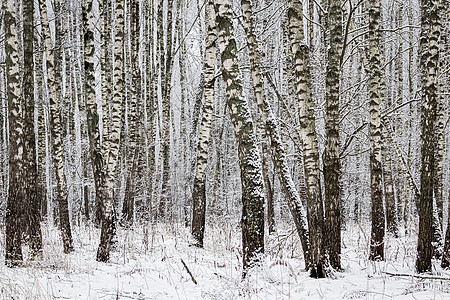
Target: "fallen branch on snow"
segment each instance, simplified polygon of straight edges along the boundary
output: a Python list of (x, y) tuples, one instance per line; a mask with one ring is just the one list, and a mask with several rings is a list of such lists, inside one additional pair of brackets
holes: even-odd
[(181, 261), (186, 270), (190, 276), (193, 282), (193, 283), (197, 285), (198, 284), (197, 282), (190, 271), (187, 266), (183, 260), (182, 258)]
[(394, 273), (386, 272), (382, 272), (384, 273), (391, 276), (406, 277), (412, 277), (422, 279), (442, 280), (450, 280), (450, 277), (429, 276), (418, 275), (414, 274)]

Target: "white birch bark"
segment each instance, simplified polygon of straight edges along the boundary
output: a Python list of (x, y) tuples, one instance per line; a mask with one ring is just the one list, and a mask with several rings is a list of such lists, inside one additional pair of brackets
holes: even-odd
[(256, 136), (254, 130), (254, 125), (246, 99), (242, 96), (242, 86), (240, 78), (237, 56), (237, 51), (236, 42), (233, 35), (233, 25), (231, 21), (231, 9), (229, 0), (215, 0), (216, 23), (218, 36), (218, 42), (222, 64), (222, 76), (225, 83), (227, 98), (227, 103), (238, 145), (238, 152), (241, 175), (242, 198), (243, 208), (241, 224), (242, 228), (243, 246), (243, 260), (244, 270), (252, 265), (254, 261), (258, 258), (258, 254), (264, 252), (264, 207), (263, 184), (262, 169), (259, 149), (257, 145)]

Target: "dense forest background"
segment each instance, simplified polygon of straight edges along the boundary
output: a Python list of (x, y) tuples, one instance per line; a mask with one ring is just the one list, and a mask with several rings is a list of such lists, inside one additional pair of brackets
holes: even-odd
[(2, 230), (2, 253), (8, 266), (22, 265), (22, 260), (42, 260), (43, 242), (41, 227), (56, 225), (60, 232), (64, 254), (74, 252), (74, 228), (93, 225), (101, 234), (90, 243), (98, 245), (96, 260), (110, 262), (110, 253), (117, 250), (117, 231), (143, 228), (147, 235), (161, 226), (190, 230), (190, 245), (200, 248), (207, 247), (208, 228), (233, 225), (242, 233), (240, 248), (243, 274), (260, 260), (268, 237), (290, 227), (299, 239), (300, 258), (312, 277), (328, 277), (344, 268), (341, 264), (343, 234), (355, 226), (370, 231), (366, 260), (385, 261), (385, 238), (410, 238), (417, 242), (415, 271), (431, 273), (438, 264), (447, 269), (450, 263), (449, 201), (450, 183), (449, 69), (450, 65), (448, 0), (303, 0), (203, 0), (80, 0), (2, 0), (0, 55), (0, 206)]

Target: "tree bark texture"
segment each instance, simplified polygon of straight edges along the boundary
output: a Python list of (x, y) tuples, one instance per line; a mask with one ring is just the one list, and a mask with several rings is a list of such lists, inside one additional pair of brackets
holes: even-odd
[(99, 117), (97, 109), (95, 90), (94, 51), (94, 18), (92, 10), (92, 1), (84, 0), (82, 4), (83, 26), (84, 60), (84, 71), (85, 75), (84, 82), (84, 94), (86, 106), (87, 122), (87, 126), (89, 139), (90, 159), (92, 166), (95, 188), (95, 207), (95, 219), (96, 223), (100, 223), (102, 217), (101, 208), (99, 204), (103, 203), (103, 188), (105, 184), (104, 159), (101, 149), (100, 140)]
[(115, 225), (114, 195), (114, 185), (116, 177), (116, 170), (119, 163), (119, 153), (120, 133), (122, 125), (122, 107), (124, 99), (124, 13), (124, 0), (115, 0), (115, 26), (114, 45), (113, 96), (111, 105), (109, 131), (109, 135), (104, 137), (108, 141), (105, 148), (106, 164), (106, 176), (104, 197), (102, 205), (102, 212), (103, 210), (100, 243), (97, 253), (97, 261), (108, 261), (111, 245), (115, 230)]
[[(165, 50), (166, 54), (164, 55), (164, 50), (162, 38), (160, 41), (161, 45), (160, 46), (160, 67), (165, 69), (161, 73), (162, 114), (162, 142), (161, 147), (162, 169), (162, 187), (159, 211), (159, 215), (164, 218), (167, 217), (167, 208), (171, 200), (171, 196), (169, 183), (170, 175), (170, 117), (171, 103), (170, 103), (173, 60), (172, 55), (172, 38), (173, 16), (173, 0), (168, 0), (167, 9), (167, 17), (166, 21), (167, 25), (167, 30)], [(157, 10), (162, 12), (162, 6), (160, 10), (159, 8), (164, 3), (160, 2)], [(157, 30), (162, 30), (162, 22)]]
[(372, 220), (370, 250), (369, 258), (372, 260), (384, 260), (384, 246), (385, 220), (383, 202), (382, 179), (381, 127), (380, 108), (382, 93), (381, 51), (380, 4), (380, 0), (371, 0), (369, 3), (369, 34), (368, 65), (367, 72), (369, 77), (368, 82), (370, 105), (369, 103), (370, 122), (369, 126), (370, 148), (371, 199), (372, 205), (372, 209), (371, 216)]
[(341, 218), (340, 214), (341, 208), (341, 189), (339, 181), (341, 170), (339, 151), (339, 99), (340, 71), (342, 60), (341, 56), (342, 46), (342, 0), (329, 0), (327, 29), (328, 37), (328, 60), (326, 80), (326, 115), (325, 119), (326, 135), (326, 143), (324, 157), (325, 206), (325, 218), (326, 220), (324, 229), (326, 233), (324, 241), (330, 264), (333, 268), (337, 269), (341, 268), (340, 256), (341, 252)]
[(289, 35), (291, 39), (291, 48), (294, 56), (295, 70), (295, 88), (296, 96), (299, 102), (300, 112), (300, 122), (303, 145), (305, 177), (307, 200), (307, 212), (310, 244), (309, 244), (311, 260), (309, 268), (310, 268), (312, 277), (326, 277), (325, 264), (326, 262), (323, 236), (324, 222), (323, 206), (321, 197), (319, 167), (319, 156), (315, 124), (314, 107), (314, 102), (312, 98), (311, 83), (311, 76), (309, 68), (309, 49), (304, 40), (302, 17), (303, 6), (298, 1), (292, 0), (289, 3), (288, 17), (289, 19)]
[(62, 66), (61, 51), (61, 31), (60, 33), (61, 22), (59, 14), (60, 12), (60, 5), (59, 1), (54, 1), (55, 16), (55, 43), (52, 47), (50, 32), (50, 24), (49, 24), (45, 1), (41, 1), (41, 15), (43, 19), (43, 34), (45, 41), (47, 62), (46, 60), (47, 74), (47, 84), (49, 92), (50, 116), (51, 137), (53, 154), (52, 159), (55, 170), (55, 175), (58, 207), (64, 251), (66, 253), (73, 251), (71, 228), (69, 216), (67, 185), (64, 169), (63, 133), (62, 114), (60, 107), (62, 104), (61, 81), (61, 70)]
[(203, 248), (203, 242), (205, 227), (206, 197), (206, 172), (209, 144), (214, 103), (214, 90), (215, 76), (214, 72), (215, 56), (215, 43), (217, 38), (215, 30), (215, 17), (214, 4), (213, 0), (209, 0), (207, 7), (207, 30), (208, 34), (206, 44), (206, 48), (204, 61), (205, 83), (204, 93), (205, 97), (200, 129), (197, 153), (197, 163), (192, 196), (193, 213), (192, 220), (192, 236), (196, 245)]
[(21, 222), (22, 218), (22, 207), (26, 196), (24, 170), (24, 144), (23, 140), (24, 122), (22, 118), (23, 110), (21, 101), (20, 88), (18, 29), (16, 22), (16, 10), (15, 1), (3, 1), (4, 25), (5, 34), (6, 74), (7, 84), (6, 89), (8, 105), (9, 127), (10, 132), (9, 135), (9, 184), (5, 222), (6, 226), (5, 231), (6, 238), (5, 251), (5, 262), (7, 266), (13, 266), (20, 265), (23, 259), (21, 247), (22, 232), (23, 230)]
[(40, 223), (40, 202), (38, 196), (38, 179), (36, 155), (36, 140), (34, 128), (34, 111), (35, 107), (34, 90), (34, 64), (33, 53), (34, 31), (34, 2), (30, 1), (23, 1), (23, 39), (24, 61), (23, 81), (22, 85), (24, 113), (24, 127), (23, 131), (24, 147), (24, 160), (25, 164), (24, 168), (25, 174), (24, 178), (26, 182), (25, 190), (27, 195), (23, 204), (24, 216), (24, 222), (27, 237), (33, 258), (42, 251), (42, 237)]
[(229, 0), (215, 0), (216, 26), (218, 34), (218, 40), (220, 53), (222, 64), (222, 76), (225, 83), (227, 102), (238, 145), (238, 152), (241, 175), (242, 199), (242, 217), (241, 224), (242, 228), (243, 250), (243, 262), (244, 270), (251, 266), (258, 258), (258, 254), (264, 253), (264, 209), (263, 182), (261, 166), (260, 153), (257, 143), (254, 131), (254, 126), (246, 99), (242, 96), (242, 84), (240, 78), (237, 55), (237, 49), (236, 42), (233, 35), (233, 25), (231, 21), (231, 6)]
[(433, 252), (432, 246), (433, 232), (432, 228), (433, 216), (433, 183), (435, 175), (435, 154), (437, 147), (436, 127), (438, 103), (438, 85), (437, 81), (438, 77), (439, 57), (439, 38), (441, 30), (440, 25), (439, 10), (440, 0), (424, 0), (422, 3), (422, 15), (421, 23), (422, 31), (420, 41), (420, 64), (422, 76), (422, 102), (421, 115), (422, 113), (421, 126), (422, 135), (421, 142), (422, 164), (420, 183), (420, 196), (418, 205), (419, 219), (418, 253), (416, 263), (416, 268), (419, 273), (432, 271), (431, 259)]
[(274, 163), (281, 186), (281, 189), (288, 203), (289, 208), (293, 217), (302, 245), (304, 253), (305, 261), (308, 262), (310, 258), (308, 243), (308, 234), (306, 224), (306, 218), (299, 194), (292, 179), (289, 169), (287, 158), (287, 154), (280, 135), (281, 131), (272, 111), (270, 104), (266, 98), (264, 92), (264, 82), (262, 76), (262, 72), (260, 58), (260, 54), (258, 50), (258, 42), (254, 33), (254, 24), (251, 2), (247, 0), (241, 0), (241, 4), (243, 13), (243, 25), (246, 32), (251, 65), (251, 77), (259, 112), (264, 129), (264, 137), (267, 138), (271, 147), (272, 159)]

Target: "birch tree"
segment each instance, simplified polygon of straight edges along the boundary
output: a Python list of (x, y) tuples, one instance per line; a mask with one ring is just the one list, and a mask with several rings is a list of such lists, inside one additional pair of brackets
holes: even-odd
[(100, 244), (97, 253), (97, 260), (105, 262), (109, 260), (111, 245), (115, 230), (115, 224), (114, 195), (114, 185), (116, 178), (116, 170), (119, 163), (119, 153), (120, 133), (122, 126), (122, 109), (124, 98), (124, 28), (124, 4), (125, 0), (115, 0), (114, 45), (113, 94), (111, 106), (111, 122), (109, 126), (109, 136), (103, 137), (109, 141), (106, 144), (109, 149), (105, 149), (107, 154), (106, 167), (106, 175), (104, 201), (102, 204), (102, 222)]
[(339, 180), (341, 169), (339, 153), (339, 98), (340, 70), (342, 62), (342, 2), (341, 0), (332, 0), (329, 2), (327, 23), (328, 44), (326, 45), (328, 50), (328, 62), (326, 70), (326, 116), (325, 120), (326, 134), (326, 144), (324, 154), (324, 171), (325, 193), (325, 218), (326, 220), (324, 229), (327, 233), (325, 236), (325, 245), (328, 252), (329, 262), (332, 267), (337, 269), (341, 268), (340, 258), (341, 250), (341, 218), (340, 214), (341, 206), (340, 202), (341, 190)]
[(94, 56), (95, 55), (94, 40), (94, 18), (93, 14), (92, 1), (83, 0), (82, 4), (83, 26), (84, 61), (84, 94), (86, 106), (87, 124), (88, 135), (89, 139), (90, 159), (92, 166), (95, 188), (95, 205), (96, 209), (95, 214), (95, 220), (98, 224), (102, 219), (101, 212), (100, 203), (103, 203), (103, 194), (102, 187), (104, 187), (105, 177), (103, 169), (104, 162), (103, 155), (101, 151), (99, 121), (99, 117), (97, 109), (95, 90)]
[(303, 143), (304, 162), (307, 202), (307, 213), (310, 243), (311, 263), (310, 268), (312, 277), (326, 277), (325, 262), (325, 250), (323, 246), (323, 230), (324, 226), (323, 213), (323, 207), (319, 182), (319, 155), (317, 143), (317, 136), (315, 124), (314, 105), (311, 88), (311, 77), (309, 67), (309, 49), (304, 40), (302, 16), (303, 7), (301, 3), (294, 0), (290, 0), (288, 13), (289, 23), (289, 35), (291, 39), (291, 48), (294, 56), (295, 70), (295, 90), (296, 96), (299, 102), (300, 112), (299, 110), (301, 132)]
[(40, 202), (38, 196), (38, 180), (36, 154), (36, 144), (34, 128), (34, 111), (35, 107), (34, 88), (34, 64), (33, 53), (34, 31), (34, 2), (28, 1), (23, 1), (23, 56), (24, 66), (22, 86), (22, 94), (24, 110), (24, 127), (23, 131), (25, 171), (25, 182), (26, 197), (23, 204), (26, 233), (33, 257), (39, 254), (42, 250), (42, 237), (40, 223)]
[(209, 0), (207, 6), (207, 35), (205, 56), (204, 60), (205, 84), (204, 91), (205, 99), (203, 107), (203, 112), (200, 126), (200, 130), (197, 153), (197, 163), (192, 196), (193, 211), (192, 222), (192, 235), (196, 246), (203, 247), (203, 242), (205, 226), (206, 196), (206, 172), (212, 117), (214, 102), (214, 90), (215, 76), (214, 72), (215, 56), (215, 43), (217, 39), (215, 29), (215, 17), (214, 4), (213, 0)]
[[(160, 47), (160, 67), (162, 71), (161, 76), (162, 113), (162, 128), (161, 132), (162, 136), (161, 149), (162, 171), (162, 187), (159, 211), (159, 214), (162, 218), (165, 215), (168, 203), (171, 197), (169, 184), (170, 174), (170, 112), (171, 108), (170, 99), (171, 91), (172, 69), (173, 62), (172, 55), (172, 38), (173, 16), (173, 0), (168, 0), (167, 5), (167, 16), (166, 20), (167, 28), (165, 48), (163, 44), (163, 39), (159, 39)], [(158, 3), (158, 18), (162, 18), (163, 2)], [(158, 20), (158, 29), (162, 34), (163, 28), (162, 21)]]
[(64, 251), (66, 254), (73, 250), (71, 229), (69, 216), (69, 212), (67, 190), (67, 184), (64, 169), (64, 157), (62, 141), (63, 128), (62, 127), (60, 106), (62, 102), (61, 87), (61, 44), (60, 21), (59, 11), (60, 7), (59, 0), (54, 0), (55, 26), (55, 42), (53, 47), (51, 40), (50, 29), (46, 5), (45, 1), (41, 0), (40, 4), (43, 27), (43, 36), (45, 41), (46, 55), (47, 81), (47, 85), (49, 92), (49, 96), (50, 114), (49, 119), (52, 144), (53, 155), (52, 159), (55, 170), (56, 189), (57, 195), (57, 201), (59, 209), (59, 214)]
[(130, 86), (130, 95), (127, 113), (128, 117), (128, 136), (128, 147), (126, 185), (123, 214), (123, 221), (132, 222), (134, 213), (135, 187), (138, 159), (139, 161), (140, 147), (140, 143), (139, 139), (140, 135), (140, 110), (141, 88), (141, 81), (139, 65), (139, 48), (140, 26), (140, 19), (139, 4), (138, 0), (134, 0), (131, 2), (130, 13), (131, 18), (130, 23), (131, 55), (131, 65), (130, 67), (132, 79), (132, 83)]
[(257, 260), (259, 254), (264, 252), (264, 235), (263, 182), (259, 149), (258, 149), (254, 130), (254, 126), (246, 99), (243, 97), (238, 64), (236, 42), (233, 35), (233, 25), (231, 21), (231, 6), (229, 0), (215, 0), (216, 25), (218, 36), (218, 42), (222, 64), (222, 77), (225, 83), (228, 107), (238, 145), (239, 166), (241, 173), (242, 203), (242, 217), (241, 224), (242, 228), (243, 262), (244, 270), (252, 265), (254, 260)]
[(21, 246), (22, 234), (22, 214), (21, 207), (24, 203), (26, 195), (26, 186), (24, 170), (24, 143), (23, 139), (24, 125), (24, 120), (22, 119), (23, 109), (21, 101), (20, 88), (18, 29), (16, 22), (16, 8), (15, 1), (3, 1), (4, 27), (5, 32), (6, 76), (7, 84), (6, 89), (8, 105), (9, 128), (10, 132), (9, 137), (9, 184), (5, 222), (5, 233), (6, 237), (5, 250), (5, 263), (9, 266), (15, 266), (20, 264), (23, 258)]
[(302, 245), (305, 259), (307, 266), (308, 266), (310, 259), (308, 235), (306, 224), (306, 217), (301, 202), (300, 196), (295, 186), (290, 173), (287, 160), (287, 154), (281, 139), (279, 126), (273, 114), (271, 106), (264, 94), (264, 82), (262, 77), (263, 71), (261, 67), (259, 48), (258, 42), (254, 33), (254, 19), (250, 0), (241, 0), (241, 4), (243, 13), (243, 25), (246, 33), (251, 65), (251, 78), (261, 120), (264, 127), (264, 138), (268, 139), (271, 146), (272, 157), (278, 176), (283, 194), (287, 200), (289, 208), (293, 217)]
[(420, 49), (420, 63), (422, 75), (422, 88), (421, 127), (422, 135), (421, 142), (422, 164), (420, 180), (420, 197), (418, 205), (419, 217), (419, 229), (416, 268), (419, 273), (432, 271), (432, 266), (431, 262), (432, 254), (432, 244), (433, 232), (432, 228), (433, 216), (433, 184), (435, 173), (435, 153), (437, 149), (436, 126), (438, 102), (438, 82), (437, 84), (439, 61), (439, 38), (441, 30), (441, 26), (439, 14), (440, 4), (440, 0), (423, 0), (422, 5)]
[(370, 249), (369, 259), (373, 260), (384, 260), (384, 235), (385, 227), (383, 201), (382, 182), (381, 147), (381, 120), (380, 115), (381, 93), (381, 49), (380, 10), (380, 0), (371, 0), (369, 3), (369, 33), (368, 66), (367, 71), (369, 79), (368, 81), (370, 105), (370, 119), (369, 134), (371, 147), (370, 148), (370, 167), (371, 181), (372, 223)]

